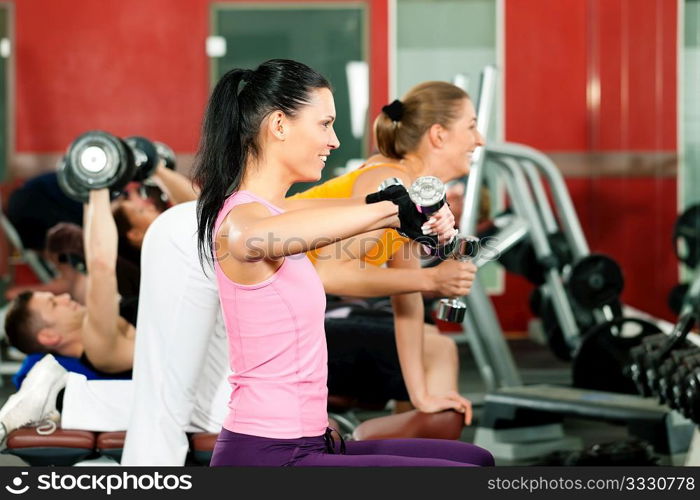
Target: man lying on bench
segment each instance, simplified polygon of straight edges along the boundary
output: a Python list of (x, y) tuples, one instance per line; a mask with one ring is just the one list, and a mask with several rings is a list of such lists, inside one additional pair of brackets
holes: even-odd
[[(115, 267), (117, 259), (117, 229), (112, 215), (108, 189), (91, 191), (89, 201), (84, 212), (84, 238), (87, 270), (85, 306), (76, 302), (67, 294), (55, 295), (50, 292), (26, 292), (16, 298), (6, 316), (5, 329), (10, 343), (24, 353), (52, 353), (72, 358), (78, 358), (85, 367), (99, 374), (116, 378), (129, 377), (133, 362), (135, 327), (119, 315), (119, 303)], [(46, 356), (30, 372), (18, 393), (12, 396), (0, 412), (0, 421), (4, 426), (4, 432), (10, 432), (12, 428), (39, 421), (55, 413), (56, 395), (65, 384), (67, 371), (59, 365), (52, 356)]]
[[(128, 416), (122, 418), (117, 415), (131, 408), (131, 384), (117, 384), (109, 393), (111, 398), (104, 398), (96, 388), (99, 384), (86, 384), (87, 379), (130, 379), (134, 349), (136, 296), (120, 297), (119, 279), (123, 278), (128, 281), (133, 278), (119, 273), (120, 264), (125, 265), (118, 246), (131, 246), (138, 255), (143, 235), (160, 210), (139, 194), (133, 185), (127, 189), (128, 196), (110, 202), (108, 189), (91, 191), (88, 204), (83, 209), (83, 245), (78, 245), (87, 267), (87, 274), (75, 273), (80, 282), (75, 287), (86, 292), (72, 298), (68, 293), (54, 294), (44, 290), (23, 291), (15, 298), (6, 317), (5, 328), (10, 343), (28, 355), (19, 372), (13, 379), (17, 387), (23, 384), (25, 375), (28, 381), (39, 380), (40, 384), (32, 389), (32, 398), (27, 398), (30, 384), (11, 398), (0, 411), (0, 420), (7, 429), (41, 420), (54, 409), (57, 391), (59, 408), (64, 402), (63, 424), (78, 428), (86, 423), (84, 418), (72, 419), (71, 415), (93, 417), (88, 422), (98, 422), (101, 415), (111, 416), (98, 428), (88, 425), (85, 430), (124, 430)], [(190, 178), (165, 167), (162, 162), (151, 178), (172, 205), (196, 197)], [(72, 402), (80, 402), (92, 411), (70, 411)], [(67, 383), (69, 388), (63, 402), (61, 387)], [(48, 407), (40, 400), (51, 399)], [(73, 373), (66, 378), (66, 372), (60, 366)], [(125, 288), (135, 292), (133, 284)]]

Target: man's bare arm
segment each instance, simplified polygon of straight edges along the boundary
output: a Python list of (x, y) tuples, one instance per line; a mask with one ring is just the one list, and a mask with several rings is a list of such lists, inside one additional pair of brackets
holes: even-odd
[(85, 207), (84, 245), (87, 268), (86, 297), (86, 316), (83, 327), (83, 343), (86, 355), (91, 363), (99, 370), (107, 372), (115, 372), (131, 369), (133, 362), (133, 338), (128, 338), (120, 331), (119, 300), (116, 276), (116, 267), (118, 243), (117, 229), (112, 215), (108, 189), (90, 191), (89, 203)]
[(168, 197), (173, 204), (177, 204), (198, 199), (199, 195), (199, 188), (195, 186), (189, 178), (179, 172), (166, 168), (161, 160), (152, 178), (160, 188)]

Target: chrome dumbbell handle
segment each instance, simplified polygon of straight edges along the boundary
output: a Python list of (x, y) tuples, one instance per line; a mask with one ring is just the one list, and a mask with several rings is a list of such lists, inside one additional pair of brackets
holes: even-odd
[(465, 317), (467, 305), (461, 298), (444, 298), (439, 301), (437, 313), (437, 318), (443, 321), (455, 323), (462, 323)]
[[(437, 313), (437, 318), (443, 321), (457, 323), (462, 323), (465, 317), (467, 305), (463, 299), (459, 298), (444, 298), (439, 301)], [(453, 249), (449, 256), (460, 261), (466, 261), (471, 259), (475, 254), (474, 250), (475, 246), (478, 242), (478, 238), (472, 237), (458, 236)]]
[[(434, 213), (441, 209), (446, 204), (446, 189), (444, 184), (439, 178), (432, 176), (423, 176), (416, 179), (408, 189), (407, 191), (411, 200), (415, 206), (418, 212), (428, 218)], [(444, 259), (454, 251), (455, 236), (443, 245), (438, 247), (426, 246), (431, 255)], [(398, 185), (403, 186), (402, 180), (395, 177), (385, 179), (379, 186), (377, 190), (381, 191), (393, 185)]]

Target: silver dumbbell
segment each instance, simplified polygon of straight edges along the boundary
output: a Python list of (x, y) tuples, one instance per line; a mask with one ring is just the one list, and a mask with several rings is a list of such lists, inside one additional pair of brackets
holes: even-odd
[[(424, 176), (416, 179), (407, 191), (411, 200), (414, 202), (418, 211), (428, 217), (439, 210), (446, 203), (446, 190), (444, 184), (437, 177), (431, 176)], [(402, 180), (395, 177), (385, 179), (379, 186), (378, 190), (382, 191), (390, 186), (395, 185), (403, 186)]]
[(408, 193), (411, 199), (416, 205), (418, 211), (428, 217), (442, 208), (446, 202), (446, 189), (444, 184), (439, 178), (432, 176), (422, 176), (415, 180), (408, 190)]
[[(437, 313), (437, 318), (443, 321), (457, 323), (461, 323), (464, 319), (467, 307), (466, 302), (460, 298), (444, 298), (439, 301)], [(466, 237), (461, 235), (456, 237), (456, 243), (453, 249), (448, 256), (457, 260), (464, 261), (470, 260), (474, 254), (475, 245), (478, 243), (478, 238), (472, 237)]]
[[(416, 179), (407, 191), (411, 200), (415, 205), (418, 212), (428, 218), (434, 213), (440, 210), (446, 204), (446, 188), (443, 182), (439, 178), (432, 176), (423, 176)], [(433, 256), (443, 260), (454, 250), (455, 239), (454, 237), (440, 247), (424, 246), (425, 250)], [(404, 185), (400, 178), (392, 177), (384, 180), (377, 189), (381, 191), (392, 185)]]

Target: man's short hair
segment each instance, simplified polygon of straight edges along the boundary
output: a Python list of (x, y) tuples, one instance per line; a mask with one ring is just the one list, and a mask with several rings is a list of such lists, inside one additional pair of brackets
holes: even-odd
[(26, 354), (49, 352), (51, 351), (38, 341), (38, 332), (46, 325), (41, 317), (30, 309), (29, 304), (34, 292), (29, 291), (20, 294), (15, 298), (8, 310), (5, 320), (5, 331), (10, 344)]

